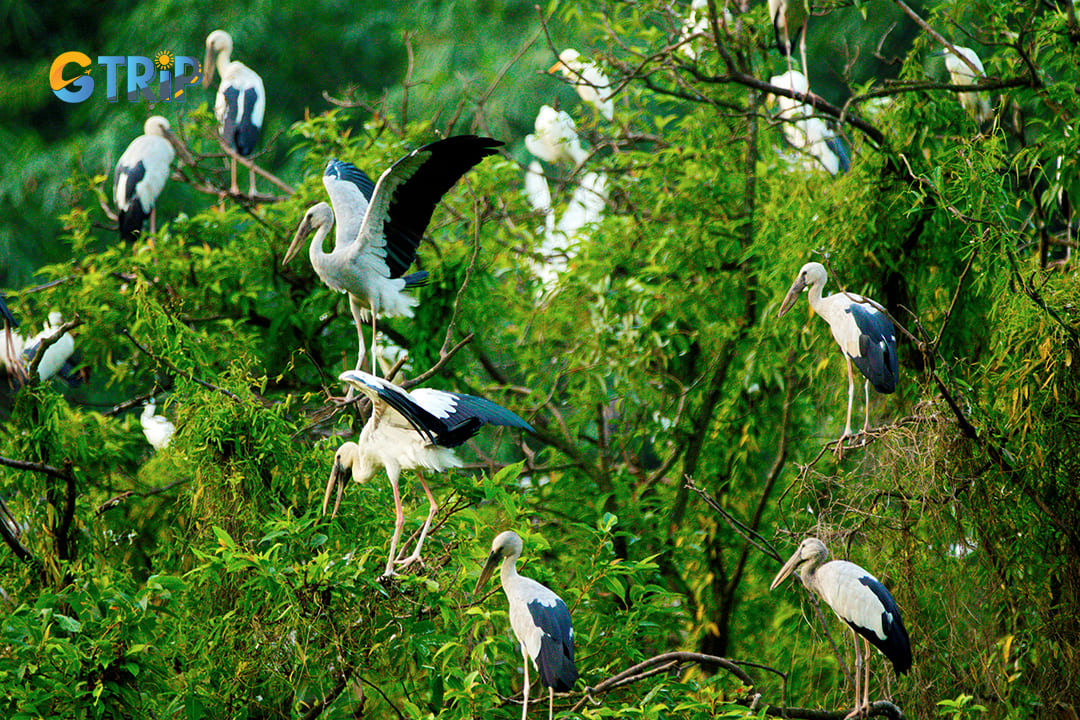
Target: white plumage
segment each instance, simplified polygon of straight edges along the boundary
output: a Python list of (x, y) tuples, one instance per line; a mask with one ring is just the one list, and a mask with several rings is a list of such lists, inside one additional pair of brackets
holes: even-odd
[[(253, 153), (261, 132), (266, 104), (266, 95), (262, 79), (256, 72), (241, 62), (231, 60), (233, 45), (232, 37), (224, 30), (215, 30), (206, 38), (206, 54), (203, 66), (203, 88), (209, 87), (215, 68), (221, 78), (214, 104), (215, 115), (219, 122), (219, 131), (228, 146), (234, 149), (240, 156), (247, 157)], [(236, 160), (232, 157), (230, 193), (239, 194), (236, 177)], [(249, 196), (255, 195), (255, 170), (250, 169)]]
[[(533, 431), (531, 426), (513, 413), (483, 398), (425, 388), (408, 392), (391, 382), (360, 371), (346, 371), (338, 378), (371, 398), (372, 411), (356, 443), (347, 442), (338, 449), (324, 496), (322, 510), (325, 515), (333, 489), (339, 489), (332, 515), (336, 515), (344, 489), (346, 472), (350, 472), (354, 482), (363, 483), (374, 477), (380, 467), (385, 468), (393, 493), (395, 505), (395, 528), (384, 575), (393, 576), (398, 542), (404, 522), (398, 482), (401, 469), (427, 469), (439, 472), (462, 465), (452, 449), (475, 435), (484, 424), (508, 425)], [(422, 475), (417, 474), (429, 502), (429, 512), (412, 554), (397, 564), (407, 565), (420, 560), (420, 552), (438, 506)]]
[[(804, 164), (807, 169), (822, 167), (832, 175), (846, 171), (851, 167), (846, 145), (825, 123), (822, 119), (814, 116), (811, 107), (787, 96), (776, 95), (775, 100), (780, 109), (778, 116), (783, 121), (782, 126), (785, 137), (791, 146), (809, 156)], [(769, 80), (771, 85), (804, 94), (810, 93), (807, 81), (802, 72), (790, 70)]]
[[(827, 561), (828, 551), (822, 540), (807, 537), (771, 582), (770, 589), (774, 589), (790, 574), (797, 571), (804, 586), (820, 595), (834, 612), (853, 632), (855, 643), (855, 709), (846, 717), (851, 718), (864, 712), (869, 706), (868, 692), (869, 678), (869, 644), (873, 644), (890, 660), (898, 674), (904, 674), (912, 665), (910, 641), (899, 610), (892, 596), (880, 581), (856, 564), (841, 560)], [(860, 680), (862, 680), (863, 690), (860, 698)], [(861, 671), (865, 661), (865, 679)], [(863, 653), (859, 653), (861, 637)]]
[[(976, 52), (968, 47), (954, 46), (960, 55), (968, 59), (978, 72), (973, 74), (972, 68), (946, 47), (945, 64), (952, 83), (958, 85), (968, 85), (975, 84), (977, 78), (985, 76), (984, 68)], [(988, 93), (966, 91), (957, 93), (958, 100), (965, 111), (978, 122), (982, 122), (991, 118), (993, 113), (989, 98)]]
[(556, 163), (567, 160), (577, 166), (582, 164), (588, 157), (589, 153), (582, 147), (573, 119), (564, 111), (558, 111), (545, 104), (540, 110), (534, 122), (535, 133), (525, 136), (525, 147), (536, 157), (547, 162)]
[(156, 217), (155, 204), (169, 176), (171, 164), (175, 156), (174, 145), (178, 142), (171, 132), (169, 121), (161, 116), (153, 116), (145, 120), (143, 134), (133, 140), (121, 155), (114, 172), (114, 200), (117, 208), (119, 231), (122, 239), (132, 242), (142, 230), (146, 217), (150, 216), (150, 233), (156, 232)]
[(578, 51), (569, 48), (562, 51), (557, 62), (550, 68), (548, 72), (560, 71), (574, 86), (577, 93), (582, 100), (591, 105), (609, 121), (613, 120), (614, 111), (613, 92), (608, 78), (596, 64), (581, 57)]
[(175, 425), (165, 417), (156, 413), (156, 406), (154, 402), (150, 402), (145, 405), (140, 417), (140, 421), (144, 435), (149, 444), (157, 450), (161, 450), (169, 445), (175, 432)]
[(522, 720), (526, 719), (530, 685), (528, 664), (531, 659), (549, 690), (549, 719), (553, 714), (553, 692), (569, 692), (578, 677), (574, 656), (573, 631), (569, 611), (565, 603), (557, 594), (537, 581), (517, 574), (516, 563), (522, 553), (523, 543), (520, 537), (512, 531), (504, 531), (495, 538), (474, 590), (474, 596), (484, 586), (496, 566), (500, 566), (501, 585), (508, 601), (510, 625), (521, 648), (524, 664), (524, 675)]
[(877, 303), (861, 296), (842, 292), (823, 297), (822, 292), (827, 280), (826, 270), (820, 263), (812, 262), (803, 266), (781, 305), (778, 317), (782, 317), (795, 303), (802, 292), (807, 290), (810, 307), (828, 323), (832, 334), (845, 356), (849, 388), (849, 398), (844, 432), (840, 439), (851, 435), (851, 417), (854, 391), (853, 362), (865, 377), (865, 412), (864, 433), (869, 429), (869, 388), (871, 383), (879, 393), (894, 393), (899, 374), (894, 326)]
[[(318, 276), (331, 289), (348, 294), (358, 337), (357, 370), (362, 366), (365, 353), (363, 323), (370, 314), (374, 327), (374, 318), (379, 315), (411, 317), (418, 300), (404, 291), (425, 281), (427, 272), (404, 274), (415, 259), (417, 250), (438, 202), (462, 175), (486, 157), (495, 153), (501, 141), (464, 134), (425, 145), (400, 159), (383, 172), (376, 184), (352, 164), (334, 160), (329, 161), (323, 180), (335, 208), (321, 202), (307, 211), (283, 259), (285, 265), (295, 256), (302, 242), (312, 231), (316, 231), (309, 248), (309, 259)], [(323, 243), (337, 214), (341, 219), (333, 250), (328, 253), (323, 250)], [(371, 346), (375, 350), (375, 327)]]

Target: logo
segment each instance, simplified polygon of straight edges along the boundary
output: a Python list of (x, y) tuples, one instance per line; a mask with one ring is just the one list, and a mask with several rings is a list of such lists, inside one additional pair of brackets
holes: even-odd
[[(104, 68), (106, 101), (114, 103), (119, 101), (122, 71), (124, 76), (127, 100), (134, 103), (143, 100), (151, 102), (186, 102), (186, 91), (201, 80), (202, 66), (196, 58), (182, 55), (176, 56), (169, 50), (160, 50), (151, 58), (143, 56), (97, 56), (97, 68)], [(78, 51), (68, 51), (57, 56), (51, 65), (49, 77), (50, 88), (59, 99), (68, 103), (79, 103), (89, 99), (95, 89), (94, 66), (90, 56)]]

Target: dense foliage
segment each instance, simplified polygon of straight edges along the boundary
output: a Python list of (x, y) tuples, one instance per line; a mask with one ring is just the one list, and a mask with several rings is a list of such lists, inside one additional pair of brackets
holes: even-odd
[[(680, 36), (689, 5), (662, 3), (557, 4), (430, 3), (410, 9), (261, 3), (210, 20), (184, 3), (150, 3), (87, 19), (78, 33), (46, 33), (58, 21), (22, 2), (9, 9), (19, 31), (3, 40), (12, 61), (4, 78), (11, 143), (0, 182), (8, 301), (27, 329), (56, 309), (74, 326), (82, 384), (5, 380), (0, 445), (4, 551), (0, 556), (0, 685), (6, 717), (518, 717), (522, 662), (500, 591), (471, 592), (493, 536), (512, 527), (526, 540), (521, 572), (556, 589), (572, 610), (581, 681), (556, 707), (586, 717), (741, 717), (768, 714), (841, 718), (850, 708), (851, 634), (794, 581), (768, 592), (778, 566), (807, 534), (873, 572), (894, 593), (913, 641), (914, 669), (900, 679), (874, 654), (874, 714), (1003, 718), (1074, 714), (1080, 695), (1080, 296), (1070, 204), (1080, 190), (1078, 24), (1070, 3), (1025, 2), (812, 4), (809, 76), (817, 114), (835, 124), (852, 149), (851, 172), (831, 177), (783, 145), (782, 120), (766, 103), (770, 77), (784, 71), (764, 5), (714, 2), (700, 37)], [(416, 264), (432, 274), (414, 318), (380, 320), (383, 343), (405, 349), (404, 378), (495, 399), (533, 424), (536, 434), (489, 427), (461, 450), (467, 466), (434, 479), (441, 508), (420, 566), (393, 582), (379, 579), (394, 518), (387, 482), (348, 487), (337, 518), (322, 517), (319, 506), (336, 447), (359, 434), (367, 408), (339, 402), (338, 372), (353, 366), (356, 339), (346, 298), (323, 287), (303, 256), (284, 267), (281, 258), (306, 207), (325, 199), (320, 172), (331, 155), (376, 173), (433, 137), (469, 131), (506, 140), (506, 153), (483, 161), (441, 201)], [(234, 32), (236, 55), (262, 73), (270, 93), (265, 155), (255, 158), (294, 192), (260, 181), (271, 202), (229, 196), (206, 94), (183, 108), (156, 107), (183, 131), (196, 165), (179, 165), (159, 204), (159, 231), (130, 246), (117, 240), (109, 214), (112, 163), (148, 112), (138, 104), (64, 106), (42, 87), (52, 57), (80, 42), (123, 53), (180, 38), (192, 51), (216, 25)], [(871, 395), (873, 432), (836, 454), (848, 390), (843, 361), (824, 322), (799, 306), (779, 320), (777, 308), (801, 264), (826, 262), (831, 285), (879, 299), (901, 328), (901, 384), (895, 396)], [(525, 136), (544, 102), (570, 112), (590, 153), (581, 168), (545, 163), (558, 217), (589, 171), (606, 176), (604, 215), (551, 254), (543, 218), (524, 196)], [(962, 110), (932, 32), (979, 50), (995, 112), (981, 124)], [(618, 89), (611, 123), (545, 70), (569, 43), (599, 63)], [(169, 447), (155, 452), (143, 439), (138, 416), (150, 398), (178, 429)], [(409, 536), (422, 523), (424, 497), (404, 482)], [(561, 261), (567, 268), (549, 283), (536, 270)]]

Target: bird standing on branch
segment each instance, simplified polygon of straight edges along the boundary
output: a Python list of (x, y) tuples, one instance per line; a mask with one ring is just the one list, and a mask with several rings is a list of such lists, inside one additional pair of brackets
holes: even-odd
[(865, 377), (865, 412), (864, 433), (869, 430), (869, 389), (872, 384), (878, 392), (888, 394), (895, 391), (899, 374), (895, 328), (878, 303), (861, 296), (843, 292), (823, 297), (822, 292), (827, 280), (826, 270), (820, 263), (812, 262), (803, 266), (780, 306), (778, 317), (782, 317), (795, 303), (802, 292), (807, 290), (810, 307), (829, 324), (834, 339), (840, 346), (846, 361), (849, 394), (845, 428), (840, 441), (851, 435), (851, 417), (854, 393), (854, 377), (851, 369), (853, 363)]
[[(896, 672), (902, 675), (910, 669), (912, 662), (910, 641), (897, 604), (883, 584), (861, 567), (848, 561), (836, 560), (827, 562), (828, 550), (822, 541), (816, 538), (806, 538), (773, 579), (769, 590), (774, 589), (790, 574), (797, 571), (804, 587), (817, 593), (843, 622), (853, 631), (855, 649), (855, 707), (846, 717), (852, 718), (866, 713), (869, 707), (869, 644), (873, 645), (890, 660)], [(860, 679), (864, 681), (860, 698)], [(864, 650), (860, 654), (860, 639)], [(865, 677), (861, 677), (865, 662)]]
[(550, 589), (535, 580), (517, 574), (516, 563), (522, 553), (523, 540), (513, 531), (506, 531), (496, 536), (473, 593), (475, 596), (485, 584), (496, 567), (501, 565), (500, 574), (501, 584), (509, 604), (509, 617), (512, 630), (519, 643), (523, 658), (524, 674), (522, 720), (526, 720), (530, 685), (528, 665), (531, 659), (545, 685), (549, 687), (549, 720), (553, 717), (553, 692), (569, 692), (578, 678), (574, 657), (574, 641), (570, 614), (566, 603)]
[[(409, 392), (391, 382), (361, 371), (346, 371), (338, 378), (366, 395), (372, 400), (372, 410), (357, 442), (347, 442), (338, 449), (321, 508), (324, 515), (334, 488), (338, 490), (333, 515), (337, 514), (348, 472), (355, 482), (363, 483), (374, 477), (380, 467), (385, 468), (392, 489), (395, 506), (395, 526), (384, 576), (393, 576), (395, 563), (406, 566), (421, 559), (420, 553), (438, 506), (419, 469), (442, 472), (462, 464), (453, 449), (472, 437), (486, 424), (516, 427), (534, 432), (532, 426), (510, 411), (484, 398), (421, 387)], [(402, 469), (415, 469), (429, 503), (429, 511), (413, 553), (402, 561), (396, 561), (397, 545), (404, 523), (398, 480)]]
[[(206, 38), (206, 54), (204, 59), (202, 85), (207, 89), (212, 81), (215, 67), (221, 78), (215, 101), (214, 111), (219, 123), (219, 131), (227, 146), (243, 157), (248, 157), (253, 153), (262, 129), (266, 104), (266, 95), (262, 79), (256, 72), (241, 62), (231, 60), (233, 45), (232, 37), (224, 30), (215, 30)], [(237, 159), (231, 157), (230, 193), (239, 195), (236, 174)], [(253, 167), (249, 169), (249, 198), (255, 195), (255, 171)]]

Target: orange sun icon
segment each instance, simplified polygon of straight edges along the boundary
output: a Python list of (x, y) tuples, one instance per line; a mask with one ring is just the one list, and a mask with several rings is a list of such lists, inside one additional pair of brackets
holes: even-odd
[(172, 52), (168, 50), (163, 50), (156, 53), (154, 57), (154, 65), (160, 70), (167, 70), (172, 68), (174, 63), (174, 56)]

